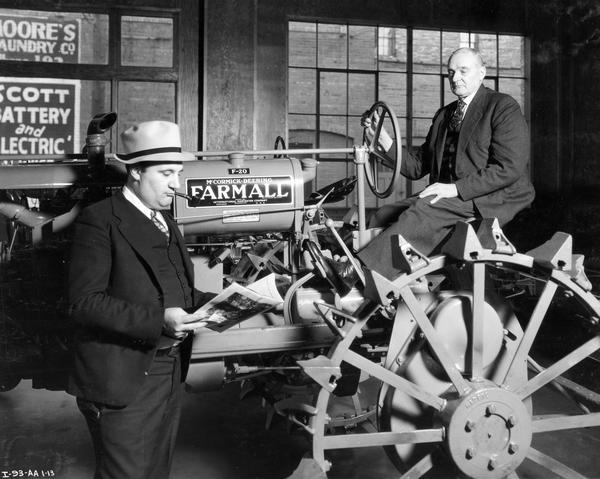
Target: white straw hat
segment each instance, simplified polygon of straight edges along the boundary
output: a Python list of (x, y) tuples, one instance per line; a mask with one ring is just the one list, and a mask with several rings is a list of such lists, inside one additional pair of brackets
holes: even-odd
[(134, 164), (142, 162), (182, 162), (195, 160), (195, 154), (187, 152), (182, 152), (180, 134), (178, 125), (174, 123), (165, 121), (148, 121), (133, 126), (124, 131), (121, 135), (121, 147), (125, 153), (120, 153), (115, 157), (124, 164)]

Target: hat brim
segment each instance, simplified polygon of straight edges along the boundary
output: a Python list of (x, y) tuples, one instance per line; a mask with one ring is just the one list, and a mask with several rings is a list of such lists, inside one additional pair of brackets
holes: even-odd
[(190, 152), (165, 152), (161, 153), (158, 153), (140, 156), (128, 160), (120, 158), (117, 153), (114, 157), (120, 162), (124, 164), (131, 165), (144, 162), (160, 163), (187, 162), (196, 160), (196, 156)]

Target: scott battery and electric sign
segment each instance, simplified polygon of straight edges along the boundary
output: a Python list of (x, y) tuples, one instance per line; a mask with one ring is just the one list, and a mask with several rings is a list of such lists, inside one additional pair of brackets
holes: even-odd
[(79, 117), (80, 85), (79, 80), (0, 77), (0, 155), (59, 155), (80, 150), (79, 137)]

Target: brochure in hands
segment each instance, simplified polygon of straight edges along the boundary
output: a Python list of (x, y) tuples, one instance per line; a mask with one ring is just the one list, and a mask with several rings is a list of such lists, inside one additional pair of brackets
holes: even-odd
[(216, 296), (193, 313), (194, 320), (187, 324), (200, 328), (205, 327), (215, 331), (221, 332), (237, 324), (258, 314), (264, 313), (283, 304), (283, 300), (276, 287), (276, 275), (273, 273), (245, 287), (234, 282)]

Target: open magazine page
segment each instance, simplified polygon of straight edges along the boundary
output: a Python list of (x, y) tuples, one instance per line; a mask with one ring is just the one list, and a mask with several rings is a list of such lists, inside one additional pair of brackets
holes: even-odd
[[(193, 313), (194, 319), (192, 325), (197, 324), (198, 328), (205, 326), (210, 329), (220, 332), (251, 317), (268, 311), (282, 304), (283, 300), (275, 288), (275, 281), (266, 277), (246, 288), (234, 282), (218, 295), (202, 306)], [(258, 292), (253, 289), (258, 288)]]

